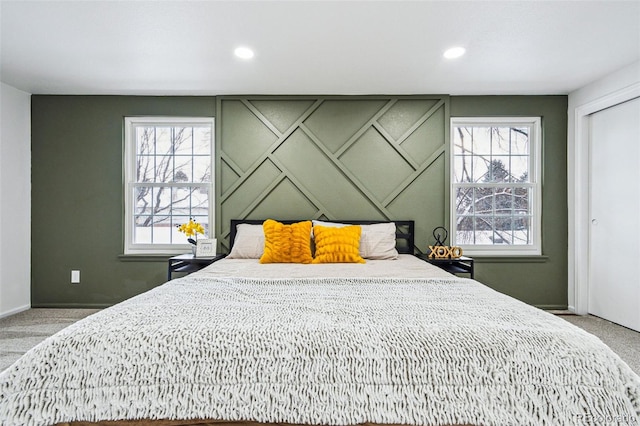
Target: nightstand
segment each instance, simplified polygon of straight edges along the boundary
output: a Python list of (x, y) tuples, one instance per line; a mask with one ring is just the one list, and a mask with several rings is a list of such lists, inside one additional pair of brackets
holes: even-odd
[(473, 258), (462, 256), (458, 258), (430, 258), (425, 254), (418, 254), (417, 257), (438, 267), (452, 274), (465, 273), (470, 274), (470, 278), (474, 279), (474, 262)]
[(181, 255), (175, 256), (168, 259), (168, 272), (167, 279), (171, 281), (173, 272), (188, 273), (197, 271), (225, 257), (227, 254), (221, 254), (211, 257), (196, 257), (192, 254), (183, 254)]

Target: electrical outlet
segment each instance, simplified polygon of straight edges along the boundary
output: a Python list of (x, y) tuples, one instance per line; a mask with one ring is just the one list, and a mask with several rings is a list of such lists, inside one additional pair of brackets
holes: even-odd
[(74, 284), (79, 284), (80, 282), (80, 271), (78, 270), (72, 270), (71, 273), (71, 283)]

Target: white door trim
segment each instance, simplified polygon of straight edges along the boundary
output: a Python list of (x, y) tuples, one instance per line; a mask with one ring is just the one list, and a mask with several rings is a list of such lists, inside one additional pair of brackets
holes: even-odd
[(569, 309), (580, 315), (588, 314), (589, 264), (589, 159), (589, 115), (596, 112), (640, 96), (640, 82), (639, 82), (580, 106), (575, 109), (574, 138), (568, 141), (568, 172), (573, 171), (572, 176), (568, 176), (568, 222), (569, 228), (568, 267), (568, 299)]

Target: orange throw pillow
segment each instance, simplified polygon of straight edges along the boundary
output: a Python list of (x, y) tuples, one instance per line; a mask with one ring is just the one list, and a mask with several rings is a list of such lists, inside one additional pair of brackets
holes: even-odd
[(337, 228), (335, 227), (313, 226), (316, 249), (315, 256), (312, 263), (366, 263), (359, 253), (359, 246), (361, 231), (360, 225), (354, 225)]
[(311, 221), (300, 222), (289, 225), (285, 225), (274, 220), (268, 219), (263, 224), (265, 239), (264, 253), (260, 258), (260, 263), (300, 263), (307, 264), (312, 262), (311, 247), (310, 239), (312, 223)]

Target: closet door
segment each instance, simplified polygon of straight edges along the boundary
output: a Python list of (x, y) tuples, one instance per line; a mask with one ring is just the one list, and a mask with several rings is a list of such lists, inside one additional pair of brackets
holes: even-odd
[(633, 329), (640, 332), (640, 97), (595, 113), (590, 116), (590, 216), (589, 295), (589, 313)]

